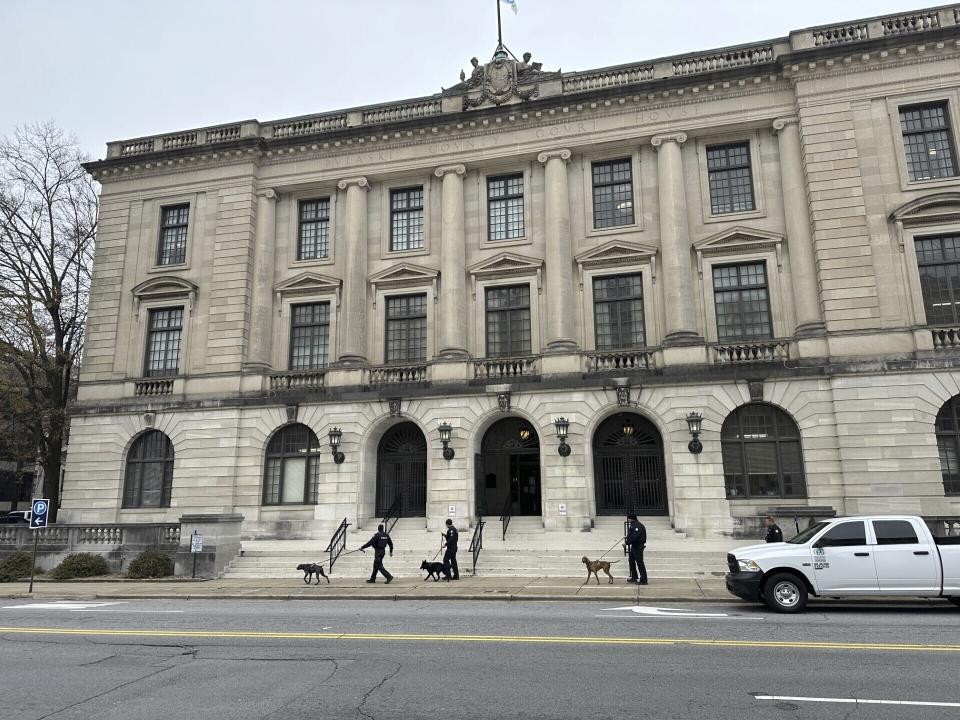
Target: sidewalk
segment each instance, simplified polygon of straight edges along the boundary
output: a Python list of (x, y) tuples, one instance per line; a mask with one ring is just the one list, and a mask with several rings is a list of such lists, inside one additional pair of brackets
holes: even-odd
[(63, 582), (35, 581), (33, 595), (27, 593), (28, 583), (5, 583), (0, 586), (0, 598), (24, 598), (72, 600), (117, 599), (222, 599), (239, 600), (262, 599), (317, 600), (331, 599), (342, 600), (495, 600), (636, 602), (639, 593), (640, 601), (731, 601), (736, 599), (727, 592), (722, 578), (660, 579), (652, 578), (648, 586), (627, 585), (622, 578), (611, 586), (605, 582), (584, 584), (582, 578), (476, 577), (466, 575), (456, 582), (424, 582), (419, 578), (397, 578), (388, 586), (381, 580), (375, 585), (366, 584), (362, 579), (331, 579), (331, 584), (306, 586), (301, 580), (157, 580), (135, 581), (118, 579)]

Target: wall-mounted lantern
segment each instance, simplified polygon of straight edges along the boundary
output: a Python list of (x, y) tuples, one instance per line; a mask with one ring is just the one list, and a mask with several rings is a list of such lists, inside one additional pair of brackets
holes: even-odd
[(443, 446), (443, 458), (448, 461), (452, 460), (455, 456), (455, 450), (448, 446), (451, 440), (452, 428), (450, 424), (445, 421), (441, 421), (438, 426), (438, 430), (441, 442)]
[(703, 447), (699, 439), (702, 426), (702, 414), (691, 411), (686, 418), (689, 432), (692, 438), (688, 445), (688, 450), (693, 454), (701, 454)]
[(335, 464), (342, 464), (345, 459), (344, 455), (339, 449), (342, 437), (342, 432), (340, 428), (336, 427), (332, 427), (328, 434), (329, 441), (333, 457)]
[(557, 437), (560, 443), (558, 448), (558, 452), (561, 457), (566, 457), (570, 455), (571, 449), (566, 440), (568, 436), (569, 422), (565, 417), (560, 416), (554, 420), (555, 428)]

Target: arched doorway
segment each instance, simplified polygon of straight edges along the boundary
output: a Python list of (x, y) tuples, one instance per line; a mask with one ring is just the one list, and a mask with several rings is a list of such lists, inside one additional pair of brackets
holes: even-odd
[(475, 458), (476, 503), (478, 516), (500, 513), (510, 498), (513, 515), (540, 516), (541, 511), (540, 455), (538, 434), (529, 422), (520, 418), (506, 418), (493, 424), (484, 435), (481, 445), (481, 451)]
[(424, 517), (426, 513), (427, 442), (420, 428), (414, 422), (402, 422), (388, 429), (379, 443), (377, 459), (376, 514), (382, 517), (393, 505), (396, 500), (400, 499), (400, 517)]
[(668, 510), (662, 439), (656, 427), (647, 419), (632, 413), (618, 413), (605, 420), (595, 432), (593, 443), (594, 455), (594, 473), (597, 515), (623, 515), (631, 512), (648, 515), (667, 514)]

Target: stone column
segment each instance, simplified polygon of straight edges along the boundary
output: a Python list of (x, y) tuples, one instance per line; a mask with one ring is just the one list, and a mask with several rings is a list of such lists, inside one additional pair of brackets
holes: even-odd
[(687, 134), (681, 132), (654, 136), (650, 142), (658, 153), (658, 180), (661, 250), (663, 270), (661, 274), (664, 295), (666, 332), (663, 342), (664, 347), (702, 344), (703, 340), (696, 330), (697, 325), (693, 294), (691, 290), (692, 274), (686, 200), (687, 189), (684, 182), (681, 152), (681, 146), (687, 139)]
[(272, 326), (273, 312), (273, 281), (275, 266), (276, 228), (276, 210), (277, 194), (271, 187), (257, 190), (257, 206), (252, 299), (251, 323), (248, 348), (247, 365), (259, 369), (269, 369), (271, 365)]
[(339, 323), (340, 352), (337, 362), (346, 367), (367, 365), (367, 333), (366, 316), (367, 294), (367, 198), (368, 182), (365, 176), (340, 180), (337, 187), (346, 192), (344, 231), (345, 272), (342, 307)]
[(545, 165), (545, 225), (546, 257), (547, 325), (546, 352), (556, 354), (577, 352), (578, 346), (570, 331), (575, 327), (575, 314), (572, 275), (572, 248), (567, 165), (571, 157), (569, 148), (539, 153), (537, 161)]
[(784, 208), (797, 327), (794, 334), (799, 337), (806, 337), (824, 335), (825, 329), (821, 309), (813, 239), (810, 222), (803, 169), (798, 118), (794, 117), (777, 118), (773, 124), (774, 133), (778, 136)]
[(462, 164), (438, 167), (434, 174), (442, 180), (442, 215), (440, 300), (439, 309), (440, 330), (439, 357), (451, 359), (464, 359), (468, 357), (466, 338), (465, 260), (464, 201), (463, 177), (466, 167)]

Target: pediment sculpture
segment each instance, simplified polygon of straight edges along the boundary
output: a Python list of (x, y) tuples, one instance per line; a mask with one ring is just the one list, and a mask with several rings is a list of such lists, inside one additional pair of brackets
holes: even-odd
[(498, 46), (490, 62), (482, 65), (476, 57), (471, 59), (472, 70), (469, 76), (461, 70), (460, 76), (461, 82), (446, 92), (463, 93), (463, 110), (488, 105), (501, 105), (513, 100), (527, 100), (539, 96), (541, 81), (559, 76), (559, 72), (542, 72), (542, 63), (531, 61), (532, 56), (530, 52), (523, 53), (523, 60), (518, 60), (501, 45)]

